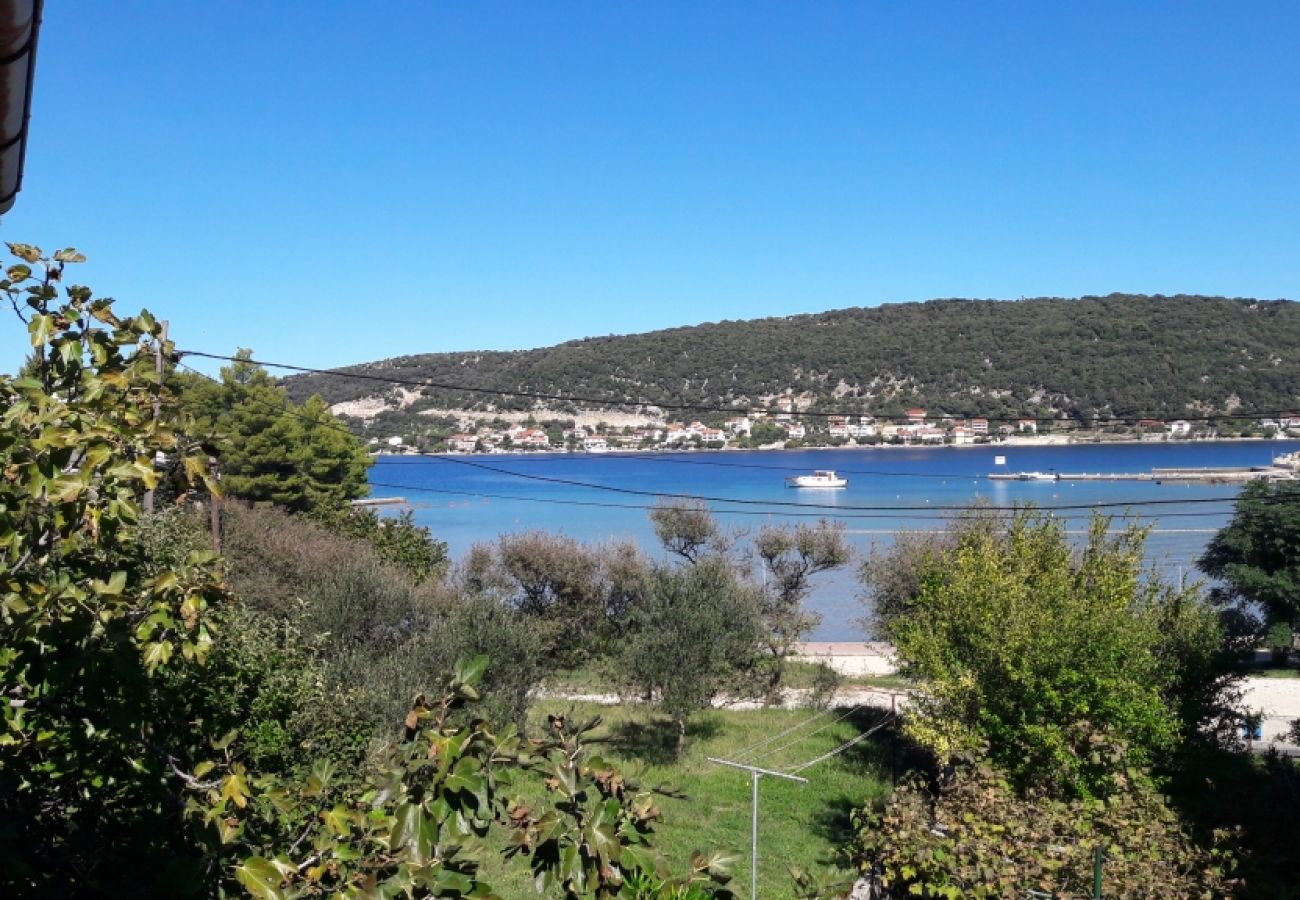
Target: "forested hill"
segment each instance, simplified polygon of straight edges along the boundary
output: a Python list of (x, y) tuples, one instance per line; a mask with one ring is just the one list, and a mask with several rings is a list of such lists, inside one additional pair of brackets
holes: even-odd
[[(1300, 303), (1197, 296), (1113, 295), (1104, 297), (1026, 299), (1015, 301), (937, 300), (778, 318), (724, 322), (631, 335), (589, 338), (531, 351), (442, 353), (403, 357), (356, 366), (351, 370), (401, 379), (569, 396), (744, 407), (790, 391), (814, 402), (813, 409), (894, 414), (912, 405), (955, 414), (999, 416), (1061, 413), (1084, 419), (1097, 414), (1169, 416), (1212, 412), (1281, 410), (1300, 406)], [(375, 383), (328, 374), (287, 378), (285, 385), (296, 400), (318, 392), (330, 403), (382, 396), (396, 404), (400, 395)], [(411, 411), (428, 408), (527, 409), (533, 402), (428, 388), (402, 403)]]

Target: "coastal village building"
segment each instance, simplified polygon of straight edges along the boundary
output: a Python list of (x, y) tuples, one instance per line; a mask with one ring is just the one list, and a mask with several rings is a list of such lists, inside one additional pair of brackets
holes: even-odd
[(969, 421), (969, 426), (973, 434), (980, 435), (987, 435), (989, 432), (989, 422), (987, 418), (974, 418)]
[(926, 421), (927, 411), (921, 408), (912, 408), (905, 411), (905, 414), (910, 424), (915, 425), (924, 425)]
[(456, 452), (473, 452), (477, 444), (477, 439), (475, 435), (465, 434), (461, 433), (459, 434), (454, 434), (447, 438), (446, 442), (449, 449)]
[(728, 419), (725, 426), (726, 430), (733, 434), (742, 435), (748, 435), (752, 429), (752, 422), (750, 418), (746, 416), (734, 417)]
[(1017, 421), (1017, 430), (1021, 432), (1026, 432), (1037, 433), (1038, 429), (1036, 419), (1022, 418)]
[(965, 426), (957, 425), (952, 430), (952, 443), (957, 446), (966, 445), (973, 443), (974, 437), (972, 432)]
[(549, 437), (542, 430), (527, 428), (523, 429), (512, 435), (512, 442), (516, 445), (524, 447), (541, 448), (546, 448), (550, 446)]
[(605, 452), (609, 449), (607, 440), (603, 437), (598, 435), (592, 435), (587, 437), (583, 441), (583, 449), (587, 452)]
[(804, 425), (798, 422), (790, 422), (786, 429), (789, 438), (797, 440), (802, 439), (806, 436), (806, 430)]
[(1191, 430), (1191, 423), (1185, 420), (1176, 420), (1168, 424), (1168, 430), (1171, 435), (1179, 436), (1189, 434)]

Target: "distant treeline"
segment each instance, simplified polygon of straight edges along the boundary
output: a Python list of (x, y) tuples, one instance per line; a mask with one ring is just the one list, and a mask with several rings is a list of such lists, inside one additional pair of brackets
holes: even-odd
[[(1015, 301), (937, 300), (788, 317), (715, 323), (633, 335), (589, 338), (531, 351), (440, 353), (396, 358), (357, 366), (350, 370), (408, 380), (624, 401), (731, 406), (762, 405), (762, 399), (789, 392), (815, 400), (812, 410), (897, 415), (912, 405), (956, 415), (1067, 417), (1085, 422), (1097, 417), (1175, 417), (1220, 412), (1259, 412), (1300, 407), (1300, 304), (1293, 301), (1114, 294), (1076, 299), (1040, 298)], [(386, 395), (383, 384), (333, 375), (304, 375), (285, 380), (289, 395), (300, 402), (318, 392), (329, 403)], [(536, 401), (426, 388), (407, 411), (429, 408), (528, 410)]]

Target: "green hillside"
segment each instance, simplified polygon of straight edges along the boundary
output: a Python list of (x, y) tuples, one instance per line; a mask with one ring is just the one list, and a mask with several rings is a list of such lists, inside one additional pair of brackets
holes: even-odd
[[(1013, 301), (945, 300), (847, 309), (801, 316), (715, 323), (633, 335), (587, 338), (531, 351), (437, 353), (366, 363), (350, 370), (408, 380), (625, 401), (744, 407), (785, 392), (804, 395), (820, 410), (896, 414), (912, 404), (961, 415), (1159, 416), (1278, 410), (1300, 405), (1300, 303), (1197, 296), (1113, 295), (1075, 299), (1043, 298)], [(311, 375), (287, 378), (285, 385), (296, 400), (318, 392), (330, 403), (385, 395), (384, 385), (337, 376)], [(529, 409), (535, 401), (429, 388), (406, 408)]]

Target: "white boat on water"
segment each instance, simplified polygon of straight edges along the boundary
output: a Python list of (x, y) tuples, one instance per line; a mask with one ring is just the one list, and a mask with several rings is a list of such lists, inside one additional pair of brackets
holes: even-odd
[(846, 487), (848, 482), (846, 478), (840, 477), (832, 470), (816, 470), (813, 474), (793, 476), (786, 479), (787, 486), (801, 488), (841, 488)]

